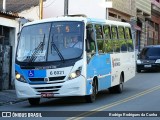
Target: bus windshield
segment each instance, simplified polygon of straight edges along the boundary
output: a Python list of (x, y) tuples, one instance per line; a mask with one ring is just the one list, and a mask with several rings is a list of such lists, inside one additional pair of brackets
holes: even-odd
[(81, 57), (83, 50), (84, 27), (84, 23), (83, 22), (73, 21), (62, 21), (64, 22), (58, 21), (60, 22), (54, 22), (37, 24), (26, 26), (22, 29), (17, 49), (17, 53), (16, 57), (17, 61), (22, 62), (38, 62), (57, 61), (63, 61), (70, 59), (74, 59), (80, 57)]

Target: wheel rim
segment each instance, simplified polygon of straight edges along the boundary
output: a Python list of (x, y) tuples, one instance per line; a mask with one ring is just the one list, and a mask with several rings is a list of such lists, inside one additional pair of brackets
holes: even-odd
[(120, 82), (119, 87), (121, 93), (123, 90), (123, 77), (121, 75), (120, 80)]
[(123, 81), (120, 85), (120, 91), (123, 91)]

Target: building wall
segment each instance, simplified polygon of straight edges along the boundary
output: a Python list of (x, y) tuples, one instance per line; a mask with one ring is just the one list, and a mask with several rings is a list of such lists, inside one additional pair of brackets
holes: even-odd
[(151, 0), (135, 0), (136, 8), (137, 9), (147, 14), (151, 15)]
[[(152, 15), (151, 22), (152, 20), (152, 24), (153, 26), (150, 25), (149, 28), (151, 28), (150, 32), (152, 35), (152, 39), (151, 39), (153, 44), (160, 44), (160, 16), (158, 16)], [(158, 26), (158, 30), (157, 28)]]
[(130, 21), (130, 18), (133, 17), (127, 14), (125, 14), (120, 11), (118, 11), (114, 9), (109, 9), (109, 20), (123, 21), (128, 21), (126, 22)]
[(28, 19), (32, 21), (34, 20), (38, 20), (39, 18), (39, 6), (34, 6), (36, 7), (33, 7), (27, 10), (23, 11), (17, 14), (20, 16), (26, 18), (24, 19)]
[(9, 34), (10, 38), (9, 36), (10, 47), (11, 45), (13, 49), (12, 54), (13, 55), (12, 58), (12, 68), (11, 73), (12, 75), (11, 74), (11, 78), (12, 76), (11, 81), (14, 80), (15, 76), (14, 78), (15, 74), (15, 65), (14, 67), (15, 59), (15, 54), (17, 42), (17, 34), (19, 31), (19, 24), (17, 20), (8, 19), (3, 17), (0, 17), (0, 22), (1, 20), (0, 24), (1, 26), (5, 26), (10, 28), (10, 34), (9, 32), (10, 36)]
[[(68, 14), (84, 14), (88, 16), (88, 17), (97, 18), (106, 19), (107, 14), (106, 7), (106, 1), (108, 0), (69, 0), (69, 5)], [(113, 5), (111, 6), (114, 8), (109, 8), (109, 12), (116, 14), (117, 16), (116, 18), (112, 16), (109, 16), (109, 19), (121, 21), (121, 19), (125, 19), (126, 21), (130, 21), (131, 16), (135, 16), (136, 14), (135, 4), (135, 0), (110, 0), (108, 1), (112, 1)], [(53, 0), (46, 0), (48, 1), (44, 2), (44, 18), (55, 17), (64, 15), (64, 0), (59, 0), (52, 2), (51, 1)], [(121, 7), (124, 6), (126, 7)]]
[(152, 15), (151, 20), (153, 24), (153, 31), (154, 35), (153, 40), (154, 44), (160, 44), (160, 1), (158, 0), (154, 0), (150, 1), (152, 2)]
[(104, 19), (106, 19), (106, 11), (105, 0), (68, 0), (70, 1), (69, 4), (69, 14), (85, 14), (89, 17)]
[[(112, 1), (112, 8), (109, 8), (109, 18), (110, 20), (125, 21), (130, 21), (131, 17), (136, 16), (135, 1), (136, 0), (109, 0)], [(121, 7), (124, 6), (126, 7)]]
[(141, 31), (137, 31), (137, 36), (141, 36), (139, 37), (137, 37), (136, 41), (136, 45), (139, 45), (137, 46), (136, 46), (140, 52), (140, 49), (141, 51), (143, 47), (147, 45), (148, 33), (149, 35), (148, 30), (148, 20), (146, 20), (151, 18), (151, 0), (135, 0), (136, 15), (137, 19), (137, 24), (141, 29)]
[(43, 18), (47, 18), (60, 16), (64, 15), (64, 0), (57, 0), (53, 2), (52, 0), (46, 0), (48, 1), (44, 2), (43, 7)]
[(0, 18), (0, 22), (1, 20), (0, 25), (13, 28), (15, 29), (15, 33), (11, 34), (15, 37), (10, 37), (10, 45), (14, 47), (14, 49), (13, 53), (15, 53), (15, 51), (16, 47), (15, 47), (17, 44), (17, 35), (19, 31), (19, 25), (18, 20), (14, 20), (1, 17)]
[[(112, 5), (113, 9), (115, 9), (125, 14), (127, 14), (131, 16), (135, 16), (136, 15), (135, 8), (135, 0), (111, 0), (113, 5), (113, 7)], [(123, 7), (124, 6), (126, 7)]]
[[(105, 0), (69, 0), (69, 5), (68, 14), (72, 15), (73, 14), (84, 14), (88, 16), (89, 17), (104, 19), (106, 18), (106, 13)], [(44, 18), (55, 17), (64, 15), (64, 0), (57, 0), (54, 2), (52, 3), (51, 1), (53, 0), (46, 0), (48, 1), (44, 2)]]

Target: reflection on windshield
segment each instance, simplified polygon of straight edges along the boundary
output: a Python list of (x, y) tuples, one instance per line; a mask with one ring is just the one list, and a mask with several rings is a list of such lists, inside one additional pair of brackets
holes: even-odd
[[(53, 47), (58, 54), (62, 61), (64, 62), (64, 58), (59, 50), (55, 44), (53, 40), (53, 36), (52, 38), (51, 47), (52, 49), (52, 45)], [(51, 50), (51, 51), (52, 51), (53, 50)], [(52, 52), (51, 53), (52, 55)]]
[[(44, 43), (46, 42), (44, 40), (45, 40), (45, 34), (44, 34), (43, 42), (40, 42), (40, 44), (38, 45), (38, 47), (36, 47), (34, 53), (31, 56), (29, 60), (29, 63), (35, 61), (37, 59), (37, 57), (39, 54), (43, 53), (44, 46), (45, 44)], [(38, 55), (37, 55), (38, 54)]]
[(160, 55), (160, 48), (153, 47), (151, 48), (144, 48), (141, 53), (140, 56), (141, 59), (150, 57), (151, 56), (159, 57)]
[(82, 54), (83, 44), (83, 40), (84, 24), (81, 22), (54, 22), (52, 23), (46, 23), (27, 26), (23, 28), (21, 33), (17, 51), (17, 60), (20, 62), (37, 62), (56, 61), (64, 61), (68, 59), (73, 59), (81, 56)]

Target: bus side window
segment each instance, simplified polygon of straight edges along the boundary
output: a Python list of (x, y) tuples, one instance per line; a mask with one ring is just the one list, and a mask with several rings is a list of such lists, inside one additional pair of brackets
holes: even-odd
[(113, 44), (114, 52), (120, 52), (120, 47), (118, 37), (117, 30), (117, 26), (112, 26), (111, 28), (112, 34)]
[(96, 23), (95, 27), (96, 31), (96, 39), (103, 39), (103, 38), (102, 25), (97, 25)]
[(93, 25), (92, 24), (88, 24), (86, 28), (86, 36), (87, 36), (86, 40), (86, 44), (87, 58), (87, 62), (88, 64), (94, 54), (96, 53), (95, 37), (95, 36), (93, 28)]
[(87, 31), (86, 32), (87, 36), (86, 41), (86, 48), (87, 52), (95, 53), (96, 51), (95, 43), (94, 36), (93, 25), (92, 24), (88, 24), (86, 29)]
[(98, 51), (100, 53), (104, 53), (105, 49), (104, 50), (105, 46), (104, 48), (104, 42), (102, 29), (102, 25), (95, 24), (97, 25), (95, 25), (96, 33), (96, 37), (97, 41)]
[(127, 27), (125, 29), (125, 34), (127, 42), (128, 50), (130, 52), (131, 52), (135, 49), (134, 48), (133, 42), (131, 34), (131, 29)]
[(124, 27), (120, 26), (118, 28), (118, 32), (119, 40), (120, 44), (121, 52), (126, 52), (127, 50), (127, 41), (125, 39)]
[(113, 53), (113, 45), (111, 37), (111, 33), (110, 26), (108, 25), (104, 25), (103, 30), (104, 28), (104, 34), (105, 38), (104, 36), (105, 40), (105, 45), (104, 43), (105, 48), (105, 52), (108, 53)]

